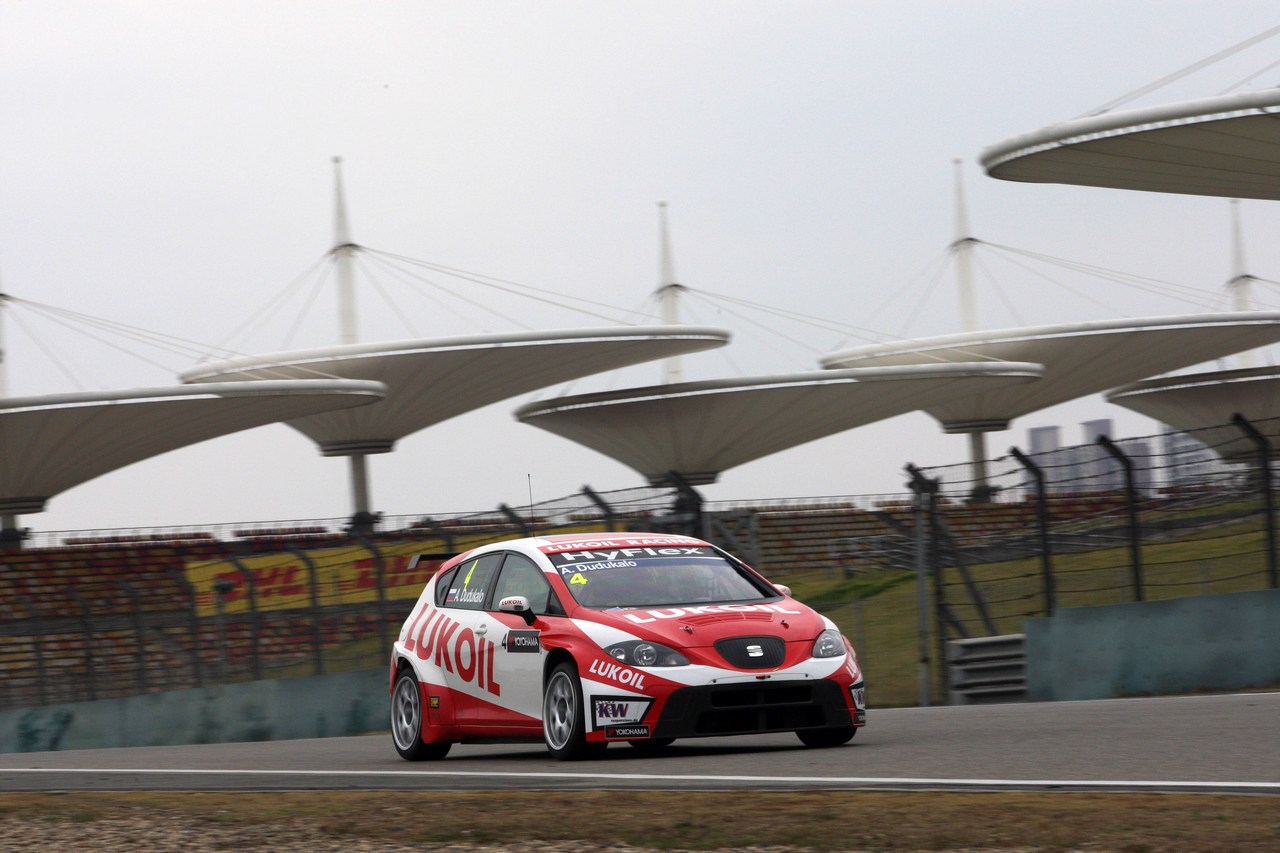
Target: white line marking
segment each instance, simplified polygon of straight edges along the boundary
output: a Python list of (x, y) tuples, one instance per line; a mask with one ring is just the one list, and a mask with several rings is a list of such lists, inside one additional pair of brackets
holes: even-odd
[(452, 771), (434, 770), (332, 770), (202, 769), (108, 768), (0, 768), (0, 777), (9, 774), (78, 774), (233, 776), (294, 776), (402, 778), (445, 777), (588, 780), (598, 781), (729, 782), (816, 785), (826, 784), (875, 785), (950, 786), (1001, 788), (1008, 787), (1081, 787), (1117, 789), (1150, 788), (1250, 789), (1280, 791), (1280, 782), (1171, 780), (1167, 781), (1139, 780), (954, 779), (946, 778), (705, 775), (539, 772)]
[[(1130, 703), (1194, 701), (1201, 701), (1237, 698), (1268, 698), (1280, 696), (1280, 691), (1259, 691), (1238, 693), (1214, 693), (1187, 695), (1120, 697), (1097, 699), (1055, 700), (1052, 705), (1084, 704), (1094, 705)], [(911, 706), (879, 708), (875, 707), (869, 709), (878, 715), (894, 714), (902, 712), (942, 712), (962, 708), (968, 708), (978, 711), (988, 710), (991, 706), (929, 705), (931, 706)], [(1021, 703), (1008, 703), (1006, 707), (1013, 706)]]

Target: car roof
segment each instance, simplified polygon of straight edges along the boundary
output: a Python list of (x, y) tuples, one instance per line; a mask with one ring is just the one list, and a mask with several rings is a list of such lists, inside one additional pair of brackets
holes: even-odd
[(531, 555), (545, 555), (580, 549), (603, 549), (670, 546), (675, 545), (713, 547), (706, 541), (687, 535), (633, 531), (560, 534), (514, 538), (487, 543), (457, 554), (445, 562), (439, 569), (447, 569), (472, 556), (499, 550), (512, 550)]
[(527, 541), (539, 548), (550, 546), (554, 546), (554, 550), (563, 550), (565, 546), (588, 548), (637, 547), (672, 544), (691, 544), (708, 545), (709, 543), (695, 537), (679, 534), (644, 532), (608, 532), (560, 534), (531, 538)]

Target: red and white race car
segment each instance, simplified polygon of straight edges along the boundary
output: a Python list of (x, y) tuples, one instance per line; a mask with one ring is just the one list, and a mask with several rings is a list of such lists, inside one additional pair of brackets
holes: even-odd
[(557, 759), (597, 756), (611, 741), (658, 748), (680, 738), (791, 731), (810, 747), (845, 744), (865, 722), (864, 684), (854, 650), (832, 622), (799, 602), (728, 553), (696, 538), (648, 533), (551, 535), (493, 543), (448, 559), (428, 583), (395, 642), (390, 664), (392, 735), (396, 751), (408, 760), (439, 759), (457, 742), (542, 740)]

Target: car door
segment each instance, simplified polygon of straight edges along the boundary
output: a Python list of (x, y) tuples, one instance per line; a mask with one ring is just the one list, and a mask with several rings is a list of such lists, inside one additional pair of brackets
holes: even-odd
[(466, 560), (452, 573), (441, 581), (446, 583), (440, 601), (440, 625), (434, 629), (434, 662), (440, 669), (452, 695), (456, 723), (465, 726), (477, 725), (496, 716), (489, 706), (502, 700), (499, 683), (493, 678), (496, 653), (493, 638), (487, 636), (491, 621), (484, 609), (503, 560), (504, 552), (490, 552)]
[[(495, 646), (494, 677), (501, 691), (502, 701), (485, 709), (494, 715), (487, 723), (503, 727), (540, 728), (543, 667), (547, 652), (543, 642), (544, 631), (554, 626), (549, 620), (563, 618), (564, 610), (542, 571), (530, 558), (516, 552), (507, 552), (491, 595), (486, 616), (488, 621), (480, 627)], [(527, 598), (536, 617), (532, 626), (520, 615), (498, 611), (499, 602), (513, 594)]]

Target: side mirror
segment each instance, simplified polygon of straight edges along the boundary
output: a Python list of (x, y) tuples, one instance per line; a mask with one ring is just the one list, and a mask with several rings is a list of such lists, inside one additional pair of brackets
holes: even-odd
[(792, 592), (791, 588), (783, 584), (772, 584), (778, 592), (785, 596), (791, 596)]
[(498, 608), (500, 612), (513, 613), (521, 616), (527, 625), (532, 625), (534, 621), (535, 617), (528, 600), (525, 596), (519, 595), (513, 595), (505, 597), (499, 601)]

